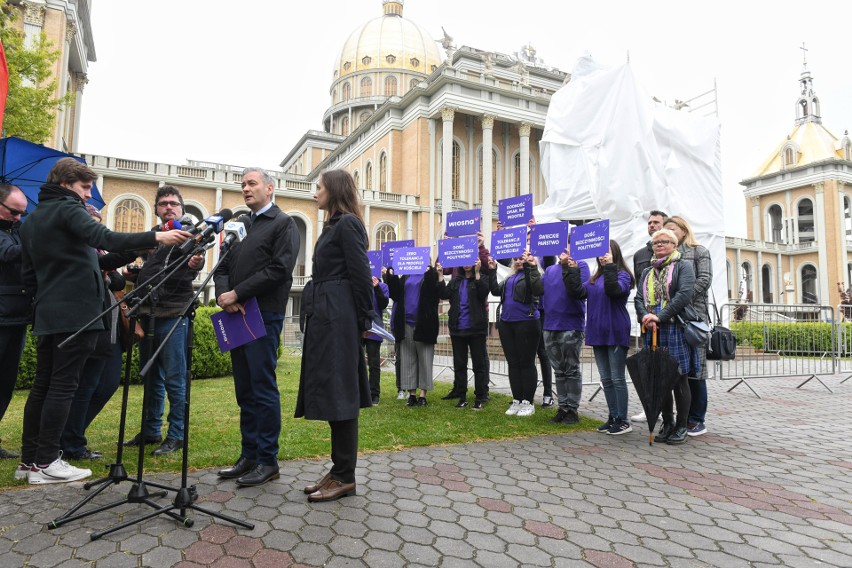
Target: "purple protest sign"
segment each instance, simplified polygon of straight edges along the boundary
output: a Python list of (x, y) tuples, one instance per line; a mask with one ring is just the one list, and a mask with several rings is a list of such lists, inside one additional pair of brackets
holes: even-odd
[(450, 237), (458, 237), (471, 235), (475, 235), (480, 229), (481, 209), (474, 209), (465, 211), (449, 212), (447, 216), (446, 236)]
[(473, 266), (478, 258), (478, 239), (475, 235), (457, 238), (443, 239), (438, 241), (438, 260), (444, 268), (449, 268), (465, 266)]
[(533, 216), (533, 203), (531, 194), (525, 194), (520, 196), (503, 199), (499, 201), (498, 208), (498, 218), (503, 227), (510, 227), (520, 225), (526, 225)]
[(491, 255), (496, 259), (511, 258), (521, 256), (526, 247), (526, 242), (527, 230), (525, 226), (493, 232), (491, 238)]
[(392, 262), (394, 273), (398, 275), (422, 275), (427, 269), (430, 263), (430, 247), (406, 247), (404, 248), (395, 249)]
[(223, 311), (210, 315), (220, 349), (223, 353), (266, 335), (265, 326), (259, 310), (256, 298), (252, 297), (244, 305), (245, 315), (239, 312), (231, 313)]
[(565, 220), (553, 223), (537, 224), (532, 227), (530, 233), (530, 252), (537, 256), (560, 255), (568, 245), (568, 224)]
[(381, 244), (382, 260), (382, 266), (387, 267), (392, 266), (393, 252), (398, 249), (408, 247), (414, 247), (414, 240), (403, 240), (401, 241), (390, 241)]
[(367, 254), (372, 276), (381, 279), (382, 261), (382, 251), (378, 251), (370, 250)]
[(594, 258), (606, 255), (609, 250), (609, 220), (603, 220), (601, 221), (585, 224), (571, 229), (571, 234), (570, 253), (573, 259), (583, 259)]

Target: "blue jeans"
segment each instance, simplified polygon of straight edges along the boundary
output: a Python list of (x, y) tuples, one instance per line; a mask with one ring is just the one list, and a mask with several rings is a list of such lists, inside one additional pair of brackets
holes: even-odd
[(593, 346), (596, 363), (600, 376), (600, 382), (603, 389), (609, 412), (609, 418), (615, 421), (627, 422), (628, 402), (628, 392), (625, 375), (627, 348), (622, 346)]
[[(180, 319), (179, 325), (162, 350), (144, 380), (149, 387), (147, 404), (144, 410), (144, 419), (142, 434), (148, 437), (161, 437), (162, 423), (166, 394), (169, 400), (168, 429), (166, 438), (180, 441), (184, 439), (185, 413), (186, 369), (187, 365), (186, 354), (187, 322), (185, 318), (179, 318), (156, 318), (153, 337), (145, 337), (140, 346), (140, 368), (145, 365), (154, 351), (158, 348), (173, 325)], [(149, 319), (146, 326), (151, 324)]]
[(277, 352), (283, 327), (283, 314), (261, 311), (264, 323), (266, 335), (237, 348), (232, 349), (231, 353), (236, 399), (240, 409), (241, 449), (241, 457), (265, 465), (277, 465), (278, 443), (281, 427), (280, 393), (278, 389), (276, 371), (278, 356)]
[(688, 418), (688, 423), (695, 424), (704, 422), (708, 403), (708, 398), (706, 380), (698, 380), (690, 378), (688, 381), (691, 393), (691, 400)]
[(585, 333), (574, 330), (554, 331), (544, 330), (544, 340), (549, 360), (554, 372), (558, 405), (560, 409), (577, 411), (581, 400), (582, 392), (582, 374), (580, 366), (580, 355), (585, 339)]

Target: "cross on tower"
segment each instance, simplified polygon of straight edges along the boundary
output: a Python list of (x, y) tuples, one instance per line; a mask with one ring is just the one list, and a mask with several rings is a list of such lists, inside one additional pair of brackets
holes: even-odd
[(800, 48), (803, 52), (803, 65), (807, 66), (806, 55), (806, 54), (808, 50), (805, 46), (805, 42), (803, 42), (801, 47)]

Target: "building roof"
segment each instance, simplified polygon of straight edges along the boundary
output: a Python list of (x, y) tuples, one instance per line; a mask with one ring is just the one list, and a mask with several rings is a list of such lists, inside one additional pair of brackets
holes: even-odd
[[(778, 144), (770, 155), (750, 177), (755, 178), (777, 173), (783, 170), (788, 170), (831, 159), (843, 159), (843, 149), (838, 138), (834, 135), (819, 122), (809, 121), (796, 126), (790, 134), (783, 141)], [(785, 151), (789, 147), (793, 152), (793, 163), (785, 164)]]

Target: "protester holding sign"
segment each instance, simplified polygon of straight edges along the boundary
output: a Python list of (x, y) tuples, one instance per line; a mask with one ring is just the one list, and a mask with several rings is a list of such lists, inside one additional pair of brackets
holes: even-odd
[[(501, 306), (498, 327), (501, 342), (509, 369), (509, 379), (513, 400), (505, 414), (509, 415), (528, 416), (534, 414), (533, 400), (536, 388), (537, 378), (535, 363), (536, 352), (541, 335), (539, 324), (539, 315), (534, 296), (534, 289), (540, 287), (540, 275), (535, 257), (525, 251), (522, 256), (514, 258), (512, 264), (512, 274), (504, 281), (498, 284), (496, 277), (488, 279), (491, 293), (500, 298)], [(496, 270), (497, 264), (492, 258), (489, 262), (489, 270)]]
[[(383, 340), (381, 336), (371, 332), (367, 332), (364, 337), (363, 342), (366, 350), (370, 389), (373, 407), (380, 403), (380, 386), (381, 364), (380, 350)], [(389, 302), (389, 291), (387, 285), (379, 280), (375, 275), (372, 276), (373, 296), (373, 310), (378, 314), (383, 314)], [(377, 319), (381, 320), (381, 316)]]
[(587, 299), (586, 345), (593, 347), (601, 384), (607, 403), (609, 414), (607, 422), (598, 428), (598, 432), (618, 435), (630, 432), (632, 428), (627, 418), (628, 392), (625, 373), (627, 352), (629, 347), (631, 323), (626, 305), (633, 286), (633, 277), (624, 260), (619, 245), (610, 239), (607, 253), (597, 258), (597, 269), (589, 279), (584, 279), (581, 268), (586, 268), (586, 264), (570, 261), (566, 273), (566, 286), (573, 297)]

